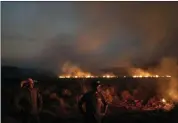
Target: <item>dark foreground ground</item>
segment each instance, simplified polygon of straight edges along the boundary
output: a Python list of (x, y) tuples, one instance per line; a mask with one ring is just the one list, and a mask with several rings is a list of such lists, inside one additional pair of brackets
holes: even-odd
[[(103, 122), (104, 123), (178, 123), (178, 106), (176, 106), (173, 110), (169, 111), (163, 111), (159, 110), (155, 111), (143, 111), (145, 112), (137, 111), (127, 111), (117, 107), (111, 106), (109, 106), (108, 114), (104, 117)], [(14, 94), (17, 91), (19, 84), (17, 81), (10, 80), (12, 81), (2, 81), (3, 83), (2, 94), (2, 108), (1, 117), (2, 123), (20, 123), (20, 117), (18, 114), (14, 113), (11, 100), (12, 99)], [(44, 99), (43, 97), (44, 104), (45, 102), (45, 93), (47, 89), (50, 93), (57, 93), (58, 96), (62, 98), (61, 93), (61, 89), (64, 88), (71, 90), (72, 94), (71, 99), (76, 96), (76, 95), (81, 94), (81, 83), (88, 83), (92, 80), (74, 80), (71, 79), (67, 80), (55, 80), (55, 83), (51, 80), (47, 82), (40, 82), (37, 86), (41, 89)], [(125, 89), (129, 89), (137, 87), (137, 85), (142, 85), (143, 88), (144, 86), (145, 93), (144, 95), (154, 94), (155, 89), (157, 85), (156, 82), (159, 82), (163, 80), (155, 80), (147, 79), (143, 80), (139, 79), (133, 79), (129, 78), (129, 79), (102, 79), (100, 80), (104, 83), (102, 84), (108, 84), (108, 83), (117, 87), (117, 93)], [(51, 111), (49, 112), (45, 109), (45, 107), (43, 111), (40, 115), (41, 123), (82, 123), (83, 119), (81, 114), (77, 112), (71, 112), (70, 114), (66, 115), (63, 114), (59, 115), (55, 115), (55, 112)], [(70, 99), (67, 99), (67, 102), (65, 99), (65, 103), (71, 103)], [(46, 109), (51, 105), (55, 104), (47, 103)], [(76, 105), (77, 102), (74, 101), (72, 105)], [(12, 82), (14, 86), (9, 86)], [(58, 111), (62, 110), (59, 107)], [(50, 102), (53, 100), (47, 100)]]
[[(123, 112), (107, 115), (104, 117), (103, 122), (104, 123), (178, 123), (178, 110), (173, 109), (175, 110), (168, 112), (157, 111), (143, 112)], [(81, 115), (78, 115), (76, 114), (67, 118), (63, 118), (55, 117), (47, 113), (43, 113), (42, 115), (41, 113), (41, 123), (83, 123), (83, 119)], [(3, 123), (20, 123), (20, 121), (18, 119), (11, 116), (9, 116), (4, 119)]]

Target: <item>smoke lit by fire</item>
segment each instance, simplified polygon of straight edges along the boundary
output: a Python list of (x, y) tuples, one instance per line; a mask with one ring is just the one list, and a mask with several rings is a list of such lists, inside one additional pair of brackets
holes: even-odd
[(64, 74), (58, 77), (61, 78), (81, 78), (86, 77), (84, 78), (89, 78), (94, 77), (90, 74), (92, 73), (86, 72), (85, 72), (78, 67), (79, 66), (74, 65), (69, 62), (68, 62), (64, 64), (62, 68), (62, 71)]
[(175, 102), (178, 102), (178, 69), (177, 60), (172, 58), (165, 58), (163, 59), (162, 60), (159, 66), (157, 67), (159, 68), (155, 68), (155, 71), (162, 74), (168, 74), (168, 72), (171, 76), (167, 85), (162, 84), (162, 82), (160, 82), (158, 90), (159, 90), (161, 94), (166, 95), (164, 96)]

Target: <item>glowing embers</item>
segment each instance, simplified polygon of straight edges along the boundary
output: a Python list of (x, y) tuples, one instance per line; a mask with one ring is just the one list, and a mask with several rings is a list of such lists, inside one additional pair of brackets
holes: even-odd
[(167, 101), (167, 100), (163, 98), (161, 101), (162, 101), (163, 105), (162, 109), (168, 111), (169, 111), (174, 108), (174, 106), (173, 102)]

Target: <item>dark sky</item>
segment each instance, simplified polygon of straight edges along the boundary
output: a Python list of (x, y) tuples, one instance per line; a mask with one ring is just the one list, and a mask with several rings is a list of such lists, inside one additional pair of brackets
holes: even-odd
[(154, 62), (166, 57), (178, 58), (178, 2), (1, 2), (1, 27), (2, 65), (10, 65), (23, 67), (40, 68), (47, 68), (55, 71), (59, 71), (64, 63), (69, 61), (89, 71), (94, 71), (101, 68), (126, 66), (134, 64), (141, 65)]

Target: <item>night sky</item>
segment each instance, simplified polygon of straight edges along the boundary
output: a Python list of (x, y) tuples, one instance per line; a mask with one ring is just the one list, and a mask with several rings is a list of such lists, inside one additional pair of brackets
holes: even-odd
[(96, 71), (101, 68), (117, 67), (121, 67), (133, 65), (142, 65), (152, 63), (166, 57), (178, 58), (178, 2), (1, 2), (1, 47), (2, 45), (1, 55), (2, 65), (6, 65), (22, 67), (37, 68), (44, 68), (56, 71), (60, 71), (62, 65), (66, 62), (70, 62), (79, 66), (83, 69), (90, 71)]

